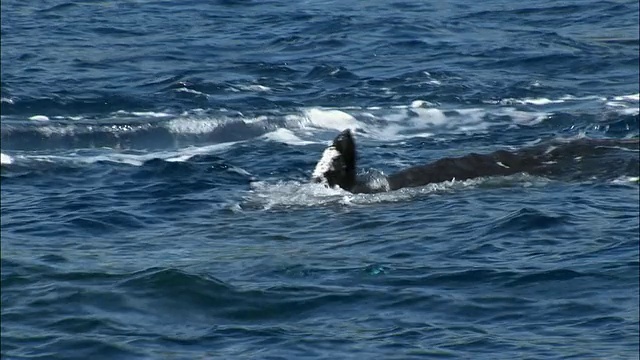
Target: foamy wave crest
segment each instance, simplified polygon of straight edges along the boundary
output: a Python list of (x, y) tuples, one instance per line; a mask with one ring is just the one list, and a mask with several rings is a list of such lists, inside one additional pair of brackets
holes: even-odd
[(29, 120), (36, 121), (48, 121), (50, 120), (47, 116), (43, 115), (34, 115), (29, 118)]
[(131, 112), (131, 114), (136, 116), (143, 117), (160, 118), (173, 116), (171, 114), (162, 112)]
[(284, 143), (291, 145), (305, 145), (312, 144), (315, 142), (303, 140), (298, 137), (290, 130), (284, 128), (280, 128), (272, 132), (266, 134), (262, 136), (266, 140)]
[[(186, 161), (193, 157), (197, 155), (207, 154), (211, 154), (219, 152), (228, 148), (240, 142), (229, 142), (227, 143), (210, 145), (206, 146), (196, 147), (191, 147), (176, 151), (172, 152), (165, 152), (160, 154), (162, 155), (160, 158), (164, 159), (170, 162), (181, 162)], [(163, 155), (168, 154), (167, 158)], [(155, 158), (159, 158), (156, 155)]]
[(638, 184), (640, 183), (640, 177), (622, 176), (624, 177), (620, 177), (613, 180), (612, 181), (613, 184), (621, 185)]
[(303, 111), (305, 116), (310, 126), (326, 129), (331, 129), (341, 131), (348, 128), (354, 130), (359, 126), (363, 125), (351, 115), (341, 110), (329, 109), (311, 108)]
[(251, 85), (240, 85), (239, 84), (238, 89), (245, 91), (258, 92), (268, 92), (272, 90), (270, 87), (265, 86), (257, 84), (253, 84)]
[(224, 122), (219, 119), (204, 119), (182, 118), (178, 118), (167, 122), (166, 126), (171, 132), (181, 134), (200, 134), (211, 133), (220, 126)]
[(640, 113), (640, 109), (638, 103), (640, 100), (640, 94), (632, 94), (628, 95), (613, 96), (610, 100), (606, 102), (606, 105), (616, 112), (622, 115), (636, 115)]
[[(510, 106), (511, 105), (526, 105), (543, 106), (553, 104), (561, 104), (567, 102), (590, 101), (602, 102), (607, 101), (608, 97), (604, 96), (597, 96), (593, 95), (589, 96), (576, 96), (568, 94), (557, 98), (548, 98), (544, 97), (532, 98), (506, 98), (495, 100), (486, 101), (484, 103)], [(637, 94), (632, 95), (618, 96), (611, 98), (614, 100), (633, 99), (635, 95), (637, 100)]]
[(620, 101), (632, 101), (639, 102), (640, 100), (640, 93), (636, 93), (636, 94), (625, 95), (617, 96), (613, 97), (613, 100)]
[(519, 99), (511, 98), (507, 98), (499, 101), (498, 103), (502, 105), (524, 104), (525, 105), (544, 105), (562, 103), (569, 99), (556, 99), (554, 100), (546, 98), (527, 98)]
[(613, 96), (584, 96), (580, 97), (572, 95), (565, 95), (559, 98), (554, 99), (542, 97), (536, 98), (506, 98), (498, 100), (484, 101), (488, 104), (503, 105), (511, 106), (512, 105), (526, 105), (541, 106), (581, 101), (598, 105), (604, 104), (616, 112), (622, 115), (637, 115), (639, 111), (637, 102), (640, 101), (640, 94), (634, 94)]
[(425, 100), (415, 100), (409, 105), (400, 105), (387, 108), (374, 107), (364, 108), (346, 108), (336, 109), (316, 108), (304, 109), (300, 125), (303, 129), (312, 130), (323, 130), (328, 129), (340, 131), (348, 128), (362, 136), (380, 140), (395, 141), (418, 137), (430, 137), (438, 133), (473, 133), (486, 132), (490, 127), (499, 126), (510, 126), (515, 124), (533, 126), (549, 118), (550, 112), (520, 110), (513, 107), (479, 108), (463, 108), (453, 109), (439, 108)]
[(183, 87), (175, 89), (176, 92), (181, 92), (194, 94), (196, 95), (208, 97), (208, 95), (207, 94), (196, 90), (190, 89), (186, 87)]
[[(459, 133), (485, 133), (496, 127), (534, 126), (554, 118), (554, 110), (531, 107), (508, 106), (498, 103), (492, 105), (463, 108), (438, 105), (416, 98), (408, 104), (384, 107), (300, 108), (286, 112), (281, 109), (275, 109), (267, 112), (246, 114), (227, 109), (195, 109), (179, 114), (164, 112), (131, 112), (119, 111), (100, 119), (76, 117), (55, 118), (50, 119), (43, 115), (35, 115), (30, 118), (37, 121), (2, 121), (2, 140), (13, 150), (27, 150), (33, 148), (88, 148), (101, 147), (129, 149), (143, 149), (167, 147), (245, 140), (260, 138), (295, 145), (305, 145), (319, 142), (319, 138), (328, 140), (329, 134), (350, 129), (360, 137), (383, 141), (403, 141), (407, 139)], [(600, 112), (605, 104), (612, 112), (623, 115), (638, 115), (638, 94), (604, 97), (593, 96), (580, 98), (567, 95), (557, 99), (519, 99), (519, 103), (535, 104), (577, 101), (590, 101), (593, 111)]]
[(12, 164), (14, 161), (14, 159), (10, 156), (6, 154), (2, 153), (0, 153), (0, 164), (5, 165)]
[(101, 162), (108, 162), (117, 163), (135, 166), (141, 166), (147, 161), (154, 159), (160, 159), (169, 162), (183, 162), (188, 160), (197, 155), (213, 154), (221, 151), (237, 143), (235, 142), (227, 143), (196, 147), (194, 146), (171, 151), (163, 151), (138, 154), (132, 153), (120, 152), (104, 149), (98, 154), (90, 154), (77, 152), (63, 155), (24, 155), (20, 156), (26, 161), (39, 161), (53, 163), (90, 164)]

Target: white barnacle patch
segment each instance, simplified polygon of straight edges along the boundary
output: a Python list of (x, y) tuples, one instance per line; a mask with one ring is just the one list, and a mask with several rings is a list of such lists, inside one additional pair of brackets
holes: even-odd
[(496, 164), (504, 168), (508, 168), (506, 169), (510, 168), (510, 167), (504, 164), (499, 161), (496, 161)]
[(333, 170), (333, 164), (336, 158), (342, 155), (334, 146), (330, 146), (325, 149), (321, 158), (318, 162), (313, 172), (312, 177), (314, 179), (325, 179), (324, 174), (329, 171)]

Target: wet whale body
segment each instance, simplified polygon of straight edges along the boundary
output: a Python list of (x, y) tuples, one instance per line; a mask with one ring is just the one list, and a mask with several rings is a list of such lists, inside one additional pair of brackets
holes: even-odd
[(352, 132), (348, 129), (340, 133), (324, 151), (312, 175), (312, 182), (321, 183), (332, 188), (336, 186), (353, 193), (371, 193), (396, 190), (402, 188), (423, 186), (432, 183), (492, 176), (504, 176), (524, 173), (552, 178), (582, 179), (628, 175), (637, 177), (639, 172), (638, 151), (639, 139), (594, 139), (556, 140), (515, 151), (500, 150), (485, 154), (471, 153), (461, 157), (444, 158), (429, 164), (411, 167), (374, 181), (358, 177), (356, 166), (356, 146)]

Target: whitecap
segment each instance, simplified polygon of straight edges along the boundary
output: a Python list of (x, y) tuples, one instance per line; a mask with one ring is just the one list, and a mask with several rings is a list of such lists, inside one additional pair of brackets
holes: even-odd
[(338, 110), (334, 110), (315, 108), (311, 108), (304, 111), (305, 117), (310, 124), (316, 127), (341, 131), (348, 128), (353, 130), (359, 127), (360, 123), (351, 115), (345, 112)]
[(160, 112), (131, 112), (132, 115), (144, 117), (152, 117), (154, 118), (167, 117), (171, 116), (171, 114)]
[(181, 134), (204, 134), (212, 132), (219, 127), (222, 122), (220, 119), (211, 118), (205, 119), (182, 118), (178, 118), (167, 122), (166, 126), (171, 132)]
[(284, 128), (280, 128), (276, 130), (263, 135), (262, 137), (267, 140), (272, 141), (284, 143), (291, 145), (304, 145), (313, 144), (314, 142), (303, 140), (298, 137), (290, 130)]
[(259, 92), (267, 92), (273, 90), (269, 87), (257, 84), (252, 84), (254, 85), (244, 85), (238, 86), (241, 90)]
[(640, 101), (640, 93), (636, 93), (636, 94), (625, 95), (617, 96), (613, 97), (613, 100), (620, 101)]
[(42, 115), (34, 115), (29, 118), (29, 120), (36, 121), (47, 121), (51, 120), (46, 116)]
[(6, 154), (2, 153), (0, 153), (0, 164), (5, 165), (12, 164), (14, 161), (14, 159), (10, 156)]
[(181, 92), (190, 93), (192, 94), (204, 96), (208, 96), (208, 95), (202, 92), (184, 87), (182, 87), (177, 89), (174, 91)]
[[(93, 155), (89, 155), (74, 153), (63, 155), (24, 155), (25, 160), (31, 160), (55, 163), (60, 163), (91, 164), (99, 162), (108, 162), (124, 164), (135, 166), (141, 166), (147, 161), (154, 159), (160, 159), (169, 162), (185, 162), (197, 155), (210, 154), (216, 153), (229, 147), (238, 142), (229, 142), (227, 143), (216, 144), (205, 146), (192, 146), (180, 149), (168, 151), (162, 151), (138, 154), (117, 152), (110, 149), (103, 149), (104, 153)], [(4, 155), (3, 153), (3, 161), (5, 161)]]

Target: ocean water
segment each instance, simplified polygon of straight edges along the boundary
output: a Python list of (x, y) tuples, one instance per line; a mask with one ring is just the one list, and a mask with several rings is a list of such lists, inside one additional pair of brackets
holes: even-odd
[(354, 194), (308, 182), (324, 147), (344, 128), (354, 129), (361, 171), (390, 173), (446, 157), (524, 147), (556, 139), (638, 139), (639, 123), (639, 4), (634, 0), (507, 1), (291, 1), (269, 0), (72, 2), (65, 0), (27, 1), (1, 0), (1, 358), (6, 359), (416, 359), (637, 359), (639, 350), (639, 194), (637, 149), (617, 149), (609, 157), (581, 162), (588, 154), (576, 154), (576, 171), (589, 176), (554, 179), (524, 174), (448, 182), (377, 194)]

